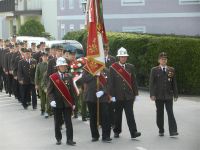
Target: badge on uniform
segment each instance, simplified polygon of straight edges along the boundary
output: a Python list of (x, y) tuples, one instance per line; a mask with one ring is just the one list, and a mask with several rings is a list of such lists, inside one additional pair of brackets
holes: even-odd
[(169, 71), (168, 76), (168, 80), (169, 82), (173, 80), (172, 79), (174, 75), (175, 74), (171, 71)]

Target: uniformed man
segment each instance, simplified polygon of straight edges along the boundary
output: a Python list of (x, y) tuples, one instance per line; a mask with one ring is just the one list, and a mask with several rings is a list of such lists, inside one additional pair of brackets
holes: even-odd
[(17, 67), (15, 67), (19, 64), (15, 62), (16, 58), (19, 56), (20, 56), (19, 48), (19, 44), (17, 43), (16, 42), (15, 47), (11, 60), (11, 73), (13, 77), (12, 88), (13, 93), (15, 97), (15, 98), (19, 100), (20, 99), (19, 90), (19, 85), (18, 81), (16, 77), (17, 77), (17, 69), (16, 71)]
[(7, 80), (6, 79), (7, 83), (7, 90), (9, 91), (7, 91), (9, 95), (9, 97), (11, 97), (12, 91), (12, 87), (13, 77), (11, 69), (11, 59), (14, 52), (13, 53), (14, 49), (14, 45), (10, 44), (9, 47), (9, 51), (5, 54), (4, 58), (5, 56), (4, 61), (4, 67)]
[[(94, 76), (87, 71), (86, 70), (83, 72), (82, 79), (82, 80), (84, 84), (84, 100), (86, 101), (88, 108), (90, 116), (90, 127), (92, 138), (92, 142), (98, 141), (100, 136), (99, 133), (97, 125), (97, 99), (99, 99), (100, 105), (100, 111), (101, 117), (102, 135), (102, 141), (107, 142), (111, 142), (112, 139), (110, 137), (111, 125), (109, 113), (109, 108), (110, 98), (109, 94), (108, 83), (107, 79), (106, 70), (105, 70), (98, 75), (99, 76)], [(98, 90), (97, 82), (97, 78), (99, 78), (99, 83), (100, 88)]]
[(123, 108), (125, 112), (128, 125), (131, 136), (131, 138), (135, 138), (142, 135), (141, 134), (141, 133), (137, 131), (137, 129), (133, 111), (133, 105), (135, 98), (138, 94), (138, 90), (135, 76), (134, 67), (132, 64), (126, 63), (128, 56), (129, 56), (126, 49), (122, 47), (118, 50), (117, 57), (119, 58), (119, 62), (114, 63), (110, 68), (110, 93), (112, 97), (112, 99), (116, 99), (115, 110), (115, 126), (113, 130), (114, 132), (114, 137), (119, 139), (119, 135), (122, 131), (122, 116)]
[[(17, 52), (16, 53), (16, 58), (14, 58), (14, 62), (12, 68), (14, 80), (13, 91), (15, 95), (19, 102), (21, 102), (21, 97), (20, 93), (21, 87), (19, 83), (17, 75), (18, 69), (18, 64), (21, 59), (23, 59), (23, 51), (22, 53), (21, 49), (20, 47), (18, 52)], [(16, 52), (17, 50), (16, 48)]]
[(41, 115), (44, 115), (45, 118), (48, 118), (50, 110), (49, 112), (49, 102), (47, 100), (46, 94), (43, 88), (42, 87), (44, 80), (45, 73), (47, 72), (48, 58), (48, 53), (43, 52), (42, 55), (42, 62), (37, 65), (35, 76), (35, 85), (37, 90), (39, 90), (39, 92), (41, 103)]
[(109, 68), (112, 64), (116, 62), (116, 58), (113, 56), (109, 54), (109, 46), (105, 46), (104, 50), (105, 62), (106, 67)]
[[(0, 92), (2, 92), (3, 88), (3, 71), (2, 62), (2, 58), (0, 61)], [(4, 47), (3, 49), (3, 39), (0, 39), (0, 58), (1, 58), (3, 51)]]
[(56, 66), (56, 62), (57, 58), (62, 57), (63, 53), (64, 50), (62, 46), (58, 45), (60, 46), (55, 47), (56, 53), (56, 57), (53, 58), (49, 60), (48, 65), (47, 71), (47, 75), (48, 77), (52, 74), (56, 72), (57, 72), (57, 70), (55, 66)]
[(57, 141), (56, 144), (59, 145), (61, 144), (62, 136), (61, 129), (60, 127), (62, 123), (63, 117), (67, 130), (66, 129), (67, 140), (66, 144), (74, 146), (77, 143), (73, 141), (73, 128), (71, 119), (72, 111), (73, 110), (75, 106), (74, 101), (74, 96), (75, 92), (73, 87), (73, 83), (71, 75), (67, 72), (67, 65), (65, 58), (61, 57), (59, 57), (56, 61), (56, 67), (58, 71), (57, 72), (50, 75), (50, 79), (48, 85), (47, 91), (50, 102), (50, 104), (53, 108), (54, 112), (55, 136)]
[[(31, 58), (31, 50), (26, 48), (23, 48), (22, 50), (24, 53), (24, 59), (20, 60), (18, 64), (18, 78), (20, 85), (21, 83), (22, 90), (20, 92), (22, 103), (24, 109), (28, 109), (27, 108), (29, 104), (27, 103), (30, 102), (32, 100), (32, 104), (33, 109), (37, 109), (37, 98), (36, 93), (34, 80), (35, 78), (35, 72), (37, 63), (35, 59)], [(31, 93), (32, 94), (32, 98), (31, 100)]]
[(159, 54), (158, 63), (159, 61), (159, 66), (155, 67), (152, 68), (150, 76), (150, 96), (151, 100), (155, 101), (157, 112), (156, 110), (157, 118), (156, 116), (157, 124), (157, 125), (159, 129), (159, 134), (160, 136), (164, 136), (164, 106), (165, 106), (168, 116), (169, 130), (170, 136), (177, 136), (178, 134), (176, 121), (173, 112), (173, 99), (176, 101), (178, 97), (178, 93), (176, 79), (175, 70), (173, 67), (167, 66), (167, 53), (163, 52)]
[[(109, 45), (104, 45), (104, 49), (105, 63), (106, 68), (109, 68), (112, 64), (116, 62), (116, 58), (113, 56), (109, 54)], [(111, 101), (109, 105), (109, 111), (112, 127), (114, 127), (114, 113), (115, 109), (114, 111), (115, 107), (115, 103)]]

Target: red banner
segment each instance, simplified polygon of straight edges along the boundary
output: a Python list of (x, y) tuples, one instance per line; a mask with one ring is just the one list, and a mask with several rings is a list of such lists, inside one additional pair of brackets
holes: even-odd
[(132, 78), (130, 73), (125, 70), (122, 66), (117, 63), (114, 63), (114, 65), (113, 63), (111, 67), (123, 78), (121, 79), (124, 79), (127, 84), (130, 88), (132, 91)]

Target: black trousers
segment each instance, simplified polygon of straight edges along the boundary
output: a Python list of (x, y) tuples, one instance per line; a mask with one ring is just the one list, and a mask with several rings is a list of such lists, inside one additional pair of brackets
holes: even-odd
[(168, 116), (169, 131), (170, 133), (175, 132), (177, 132), (177, 126), (173, 111), (173, 100), (156, 100), (155, 102), (157, 110), (156, 117), (157, 127), (158, 125), (159, 131), (160, 133), (164, 133), (164, 106), (165, 106)]
[[(110, 137), (111, 127), (111, 122), (109, 114), (109, 104), (107, 102), (104, 102), (100, 103), (100, 111), (99, 113), (101, 114), (101, 118), (102, 134), (102, 138), (104, 139), (108, 137)], [(97, 126), (97, 103), (91, 102), (87, 102), (87, 104), (90, 116), (90, 127), (92, 138), (99, 138), (99, 132)]]
[(115, 122), (114, 124), (115, 118), (115, 102), (111, 102), (110, 104), (109, 102), (109, 113), (112, 127), (113, 125), (114, 127)]
[(30, 88), (32, 99), (31, 97), (32, 103), (32, 107), (35, 108), (37, 107), (37, 96), (35, 86), (34, 84), (30, 84)]
[(20, 89), (18, 80), (14, 79), (13, 80), (13, 86), (12, 84), (13, 93), (16, 99), (17, 98), (19, 101), (20, 99), (20, 90), (18, 89)]
[(1, 66), (0, 68), (0, 91), (4, 90), (3, 89), (3, 70)]
[(64, 120), (66, 128), (66, 132), (67, 140), (73, 140), (73, 128), (71, 118), (72, 113), (72, 109), (70, 108), (55, 108), (53, 109), (54, 113), (54, 117), (55, 131), (55, 137), (57, 140), (61, 140), (62, 138), (61, 127), (63, 120), (64, 117)]
[(133, 100), (117, 100), (115, 106), (115, 125), (114, 130), (113, 128), (114, 133), (120, 134), (122, 131), (122, 119), (123, 109), (124, 109), (126, 117), (127, 122), (131, 136), (136, 132), (137, 132), (137, 129), (135, 120), (133, 110)]
[(31, 101), (31, 91), (30, 84), (21, 84), (20, 87), (20, 95), (22, 104), (24, 108), (27, 108), (28, 106), (28, 102)]
[(6, 78), (7, 84), (7, 92), (10, 94), (12, 94), (12, 88), (13, 76), (11, 74), (7, 74), (6, 76), (7, 80)]
[(7, 76), (4, 71), (2, 75), (3, 77), (4, 89), (6, 92), (7, 94), (8, 92), (8, 83), (6, 75)]

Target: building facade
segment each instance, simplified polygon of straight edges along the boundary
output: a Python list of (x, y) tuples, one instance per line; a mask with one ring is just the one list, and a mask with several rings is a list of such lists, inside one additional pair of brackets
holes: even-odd
[(17, 34), (21, 26), (22, 25), (28, 20), (32, 19), (36, 20), (40, 22), (44, 25), (45, 29), (45, 31), (51, 34), (54, 38), (58, 38), (57, 27), (57, 0), (0, 0), (0, 31), (2, 31), (0, 35), (1, 38), (8, 38), (14, 34)]
[[(107, 31), (124, 32), (137, 32), (141, 33), (164, 34), (189, 35), (200, 35), (200, 0), (103, 0), (103, 4), (105, 24)], [(82, 10), (81, 0), (58, 0), (57, 2), (58, 18), (57, 16), (58, 26), (58, 38), (61, 39), (64, 35), (66, 33), (70, 31), (79, 30), (84, 28), (85, 20), (85, 16)]]

